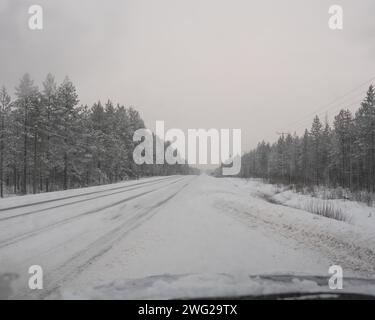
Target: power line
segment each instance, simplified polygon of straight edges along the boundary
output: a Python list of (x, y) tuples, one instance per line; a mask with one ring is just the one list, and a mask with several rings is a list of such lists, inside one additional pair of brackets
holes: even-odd
[(362, 88), (365, 85), (374, 80), (375, 80), (375, 76), (371, 77), (371, 78), (357, 86), (341, 96), (334, 99), (330, 102), (321, 107), (305, 116), (298, 120), (293, 122), (286, 126), (288, 127), (292, 126), (305, 120), (305, 118), (310, 117), (314, 115), (319, 112), (321, 113), (323, 110), (323, 112), (327, 111), (327, 107), (329, 107), (333, 104), (340, 102), (342, 99), (355, 92)]
[[(327, 112), (328, 111), (335, 111), (333, 112), (339, 111), (342, 109), (349, 109), (349, 110), (353, 107), (357, 106), (364, 100), (362, 99), (358, 100), (357, 98), (357, 100), (349, 102), (347, 102), (344, 104), (336, 105), (334, 109), (333, 108), (328, 110), (323, 111), (315, 115), (318, 115), (316, 116), (322, 115), (322, 114)], [(311, 118), (309, 118), (300, 123), (300, 125), (296, 126), (294, 130), (295, 132), (303, 127), (307, 127), (306, 126), (311, 123)]]

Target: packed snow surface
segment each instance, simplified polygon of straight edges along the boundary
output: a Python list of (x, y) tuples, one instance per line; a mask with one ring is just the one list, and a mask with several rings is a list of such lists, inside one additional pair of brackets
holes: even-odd
[[(295, 205), (269, 203), (262, 195), (268, 192), (271, 197), (275, 195), (274, 188), (261, 182), (229, 178), (218, 179), (204, 175), (200, 176), (182, 176), (158, 177), (104, 186), (29, 196), (8, 198), (0, 201), (0, 298), (54, 299), (59, 298), (169, 298), (185, 296), (196, 297), (230, 294), (272, 293), (273, 288), (281, 288), (253, 280), (253, 276), (280, 274), (326, 276), (331, 265), (341, 265), (347, 277), (373, 278), (375, 274), (375, 243), (374, 220), (367, 208), (355, 203), (346, 203), (347, 208), (345, 212), (354, 216), (350, 223), (322, 217), (294, 207), (298, 204), (297, 195), (289, 194), (284, 196)], [(28, 270), (31, 265), (40, 265), (43, 269), (44, 281), (42, 290), (31, 291), (28, 286)], [(310, 290), (315, 287), (314, 282), (298, 280), (292, 281), (297, 288)]]

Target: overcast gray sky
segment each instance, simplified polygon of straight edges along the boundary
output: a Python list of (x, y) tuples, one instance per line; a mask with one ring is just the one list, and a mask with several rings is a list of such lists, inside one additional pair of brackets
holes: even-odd
[[(34, 0), (0, 0), (0, 85), (5, 84), (12, 93), (23, 73), (29, 72), (39, 86), (48, 72), (52, 72), (60, 83), (67, 74), (76, 85), (81, 103), (90, 104), (100, 99), (105, 102), (108, 98), (127, 106), (132, 105), (140, 111), (148, 126), (153, 127), (156, 120), (165, 120), (167, 127), (185, 128), (242, 128), (244, 148), (253, 147), (260, 140), (276, 140), (276, 131), (292, 131), (310, 122), (312, 115), (302, 122), (306, 115), (375, 75), (375, 0), (346, 1), (308, 0), (131, 0)], [(44, 7), (44, 31), (32, 31), (28, 29), (28, 7), (33, 3)], [(328, 28), (328, 9), (333, 3), (344, 7), (344, 31), (333, 31)]]

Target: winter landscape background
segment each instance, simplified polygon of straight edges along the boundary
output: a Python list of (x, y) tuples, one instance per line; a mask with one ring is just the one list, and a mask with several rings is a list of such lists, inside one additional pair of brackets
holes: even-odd
[[(373, 0), (340, 1), (344, 14), (343, 30), (329, 28), (331, 2), (327, 0), (249, 1), (202, 0), (181, 1), (115, 0), (108, 2), (91, 0), (39, 1), (43, 11), (43, 28), (33, 31), (28, 25), (30, 1), (0, 0), (0, 268), (0, 299), (161, 299), (282, 295), (286, 293), (332, 293), (328, 280), (331, 266), (340, 266), (344, 273), (344, 287), (348, 294), (375, 295), (375, 89)], [(174, 144), (153, 133), (156, 121), (165, 121), (167, 129), (242, 129), (241, 172), (234, 176), (223, 176), (223, 167), (232, 165), (226, 162), (214, 167), (188, 164), (156, 164), (156, 144), (166, 149)], [(133, 136), (138, 129), (149, 129), (153, 138), (153, 164), (136, 165), (132, 152), (141, 141), (135, 142)], [(43, 289), (30, 288), (30, 266), (40, 266), (43, 271)]]

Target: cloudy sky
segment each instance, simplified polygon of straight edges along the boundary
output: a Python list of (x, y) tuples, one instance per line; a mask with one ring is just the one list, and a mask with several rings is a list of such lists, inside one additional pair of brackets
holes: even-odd
[[(132, 105), (140, 111), (148, 126), (153, 127), (156, 120), (164, 120), (168, 128), (242, 128), (244, 148), (253, 147), (260, 139), (275, 140), (277, 131), (289, 132), (309, 125), (313, 112), (331, 101), (375, 76), (375, 2), (371, 0), (346, 1), (308, 0), (119, 0), (33, 0), (0, 0), (0, 85), (6, 85), (11, 93), (24, 72), (29, 72), (39, 86), (48, 72), (52, 72), (60, 83), (67, 74), (76, 85), (82, 104), (91, 104), (95, 101), (111, 99), (127, 106)], [(31, 4), (40, 4), (44, 10), (44, 31), (32, 31), (28, 29), (28, 9)], [(328, 28), (328, 9), (333, 3), (344, 7), (344, 31), (333, 31)], [(365, 86), (348, 97), (347, 101), (326, 108), (332, 116), (340, 107), (350, 106), (353, 110)], [(323, 119), (326, 112), (324, 108), (321, 114)]]

